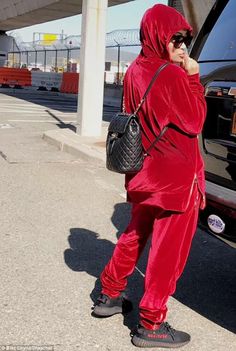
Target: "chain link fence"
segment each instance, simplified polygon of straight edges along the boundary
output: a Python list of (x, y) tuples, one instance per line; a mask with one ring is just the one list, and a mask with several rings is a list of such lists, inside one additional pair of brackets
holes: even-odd
[[(81, 35), (76, 36), (72, 35), (54, 42), (49, 45), (44, 45), (43, 41), (26, 42), (22, 42), (16, 37), (13, 41), (13, 46), (11, 50), (8, 54), (7, 67), (27, 68), (33, 70), (40, 70), (44, 72), (79, 72), (81, 40)], [(105, 83), (118, 84), (122, 83), (123, 77), (129, 64), (134, 60), (140, 50), (139, 31), (138, 29), (131, 29), (127, 30), (116, 30), (106, 34)]]

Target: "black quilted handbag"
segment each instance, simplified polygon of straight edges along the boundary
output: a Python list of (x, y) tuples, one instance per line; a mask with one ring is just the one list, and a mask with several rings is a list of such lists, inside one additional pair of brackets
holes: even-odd
[(139, 105), (133, 114), (119, 113), (113, 116), (109, 125), (106, 143), (106, 167), (111, 171), (124, 174), (135, 173), (142, 169), (144, 158), (155, 144), (162, 136), (168, 128), (167, 125), (160, 133), (146, 151), (143, 150), (141, 135), (141, 126), (137, 114), (145, 100), (147, 95), (160, 72), (169, 64), (165, 63), (157, 70), (148, 87)]

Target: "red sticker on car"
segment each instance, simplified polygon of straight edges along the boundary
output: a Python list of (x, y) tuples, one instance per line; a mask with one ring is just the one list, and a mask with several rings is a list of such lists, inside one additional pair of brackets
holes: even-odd
[(236, 136), (236, 112), (235, 112), (233, 117), (232, 126), (232, 134)]

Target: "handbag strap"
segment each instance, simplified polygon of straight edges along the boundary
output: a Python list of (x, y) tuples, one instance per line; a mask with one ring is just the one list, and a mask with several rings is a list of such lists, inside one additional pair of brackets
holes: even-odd
[(152, 143), (144, 153), (144, 156), (147, 156), (150, 151), (155, 145), (164, 134), (167, 130), (170, 127), (166, 126), (165, 126), (158, 136), (155, 139)]
[[(142, 99), (134, 113), (136, 115), (138, 111), (139, 111), (145, 100), (149, 92), (155, 81), (160, 73), (165, 67), (169, 65), (168, 61), (167, 63), (162, 64), (158, 69), (152, 79)], [(143, 156), (147, 156), (150, 151), (160, 139), (168, 129), (168, 126), (165, 126), (158, 136), (157, 136), (145, 152)], [(140, 123), (140, 124), (143, 130), (143, 128), (141, 122)]]
[(165, 67), (169, 65), (169, 63), (167, 62), (163, 64), (157, 69), (157, 70), (148, 86), (147, 90), (146, 91), (143, 96), (143, 97), (140, 102), (134, 113), (136, 115), (142, 106), (146, 98), (154, 83), (160, 73)]
[[(167, 62), (163, 64), (157, 69), (157, 70), (147, 88), (137, 108), (134, 113), (134, 115), (136, 115), (142, 106), (145, 100), (155, 81), (160, 73), (165, 67), (169, 65), (169, 63)], [(169, 126), (165, 126), (158, 136), (157, 136), (145, 152), (143, 156), (147, 156), (150, 151), (164, 134), (167, 131), (168, 127)], [(125, 111), (124, 97), (122, 93), (122, 110)], [(143, 129), (141, 122), (139, 121), (141, 128)]]

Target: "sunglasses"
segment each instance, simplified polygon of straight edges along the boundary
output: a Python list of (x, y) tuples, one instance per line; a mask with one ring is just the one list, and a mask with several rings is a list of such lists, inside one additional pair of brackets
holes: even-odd
[(179, 34), (175, 34), (177, 35), (172, 36), (171, 40), (172, 44), (173, 42), (174, 48), (180, 48), (183, 43), (187, 46), (185, 47), (189, 47), (193, 38), (192, 36), (188, 35), (189, 36), (184, 36)]

